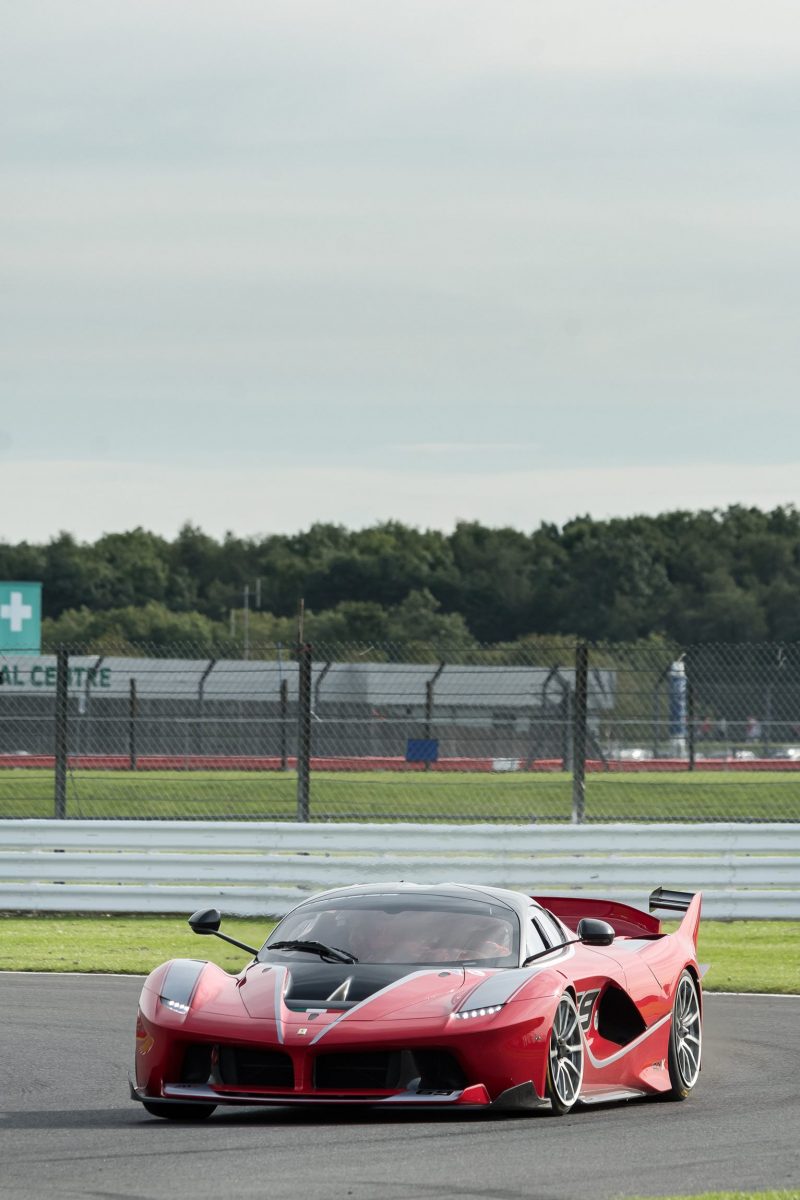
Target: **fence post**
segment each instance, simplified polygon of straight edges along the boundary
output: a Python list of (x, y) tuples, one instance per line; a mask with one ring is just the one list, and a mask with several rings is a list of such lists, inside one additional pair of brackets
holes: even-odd
[(687, 681), (687, 723), (688, 745), (688, 771), (694, 771), (696, 759), (696, 730), (695, 697), (692, 673), (689, 671)]
[(298, 647), (298, 725), (297, 768), (297, 822), (308, 822), (310, 818), (310, 783), (312, 672), (312, 646), (308, 643), (301, 643)]
[(572, 798), (572, 824), (579, 824), (583, 822), (585, 813), (585, 770), (587, 731), (588, 667), (588, 644), (580, 643), (576, 646), (575, 663), (575, 698), (573, 718), (573, 775)]
[(129, 765), (130, 771), (135, 771), (137, 767), (136, 736), (136, 723), (138, 712), (138, 706), (136, 684), (135, 678), (131, 677), (129, 681)]
[(563, 692), (561, 704), (562, 714), (561, 728), (562, 732), (562, 772), (572, 771), (574, 764), (574, 713), (573, 694), (568, 685)]
[(68, 680), (69, 658), (67, 647), (59, 646), (56, 657), (55, 733), (54, 819), (65, 819), (67, 803), (68, 703)]
[(198, 718), (196, 736), (196, 748), (198, 754), (202, 753), (205, 745), (204, 714), (205, 684), (216, 664), (216, 658), (211, 658), (208, 663), (203, 672), (198, 683), (197, 710)]
[(280, 751), (281, 769), (286, 771), (287, 765), (287, 731), (288, 709), (288, 680), (284, 678), (280, 682)]
[[(425, 703), (424, 736), (426, 740), (430, 741), (432, 736), (434, 705), (434, 691), (435, 685), (445, 668), (446, 664), (443, 660), (440, 663), (431, 679), (427, 680), (425, 684)], [(429, 760), (426, 760), (424, 766), (426, 771), (430, 770), (431, 764)]]
[(769, 753), (771, 736), (772, 714), (773, 706), (772, 702), (773, 692), (772, 683), (768, 682), (765, 687), (764, 712), (762, 723), (762, 753), (763, 757), (768, 757)]

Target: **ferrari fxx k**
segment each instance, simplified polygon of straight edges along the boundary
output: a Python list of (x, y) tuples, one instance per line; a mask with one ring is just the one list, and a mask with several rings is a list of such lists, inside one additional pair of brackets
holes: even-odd
[(623, 903), (574, 897), (534, 897), (489, 886), (395, 884), (340, 888), (304, 901), (282, 919), (259, 950), (219, 932), (221, 914), (212, 909), (194, 914), (189, 923), (198, 934), (216, 934), (252, 956), (237, 976), (203, 960), (177, 959), (157, 967), (143, 985), (136, 1028), (135, 1076), (130, 1093), (154, 1116), (183, 1120), (204, 1119), (219, 1105), (357, 1104), (431, 1107), (466, 1106), (568, 1113), (574, 1105), (652, 1095), (684, 1100), (696, 1084), (701, 1067), (702, 995), (696, 947), (701, 897), (657, 889), (650, 906), (683, 914), (678, 929), (666, 934), (655, 916)]

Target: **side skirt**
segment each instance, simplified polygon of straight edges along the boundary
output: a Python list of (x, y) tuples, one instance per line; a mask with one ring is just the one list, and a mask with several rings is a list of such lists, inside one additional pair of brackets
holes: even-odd
[(591, 1095), (580, 1095), (580, 1103), (586, 1105), (600, 1104), (626, 1100), (646, 1098), (653, 1094), (644, 1090), (629, 1088), (610, 1088), (607, 1092), (595, 1093)]

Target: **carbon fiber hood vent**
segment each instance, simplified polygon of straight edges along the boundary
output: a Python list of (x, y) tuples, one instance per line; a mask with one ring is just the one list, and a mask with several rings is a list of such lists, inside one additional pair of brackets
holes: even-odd
[(406, 964), (360, 964), (292, 963), (289, 969), (289, 983), (283, 1000), (288, 1008), (301, 1011), (309, 1007), (334, 1007), (338, 1009), (347, 1009), (361, 1002), (387, 986), (420, 969)]
[[(272, 1018), (280, 1008), (279, 993), (286, 1008), (298, 1012), (314, 1009), (349, 1010), (388, 988), (422, 972), (434, 979), (436, 993), (448, 993), (462, 987), (465, 972), (459, 968), (443, 967), (441, 971), (407, 964), (346, 964), (319, 962), (299, 962), (295, 960), (283, 964), (255, 964), (248, 970), (244, 984), (239, 988), (239, 995), (250, 1016), (256, 1018)], [(413, 1002), (419, 1002), (423, 997), (417, 992)]]

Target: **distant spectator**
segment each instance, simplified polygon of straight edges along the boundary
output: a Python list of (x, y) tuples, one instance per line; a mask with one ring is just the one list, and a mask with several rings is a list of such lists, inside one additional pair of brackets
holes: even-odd
[(757, 717), (751, 715), (747, 718), (746, 727), (746, 737), (748, 741), (756, 741), (760, 739), (761, 735), (761, 724)]

